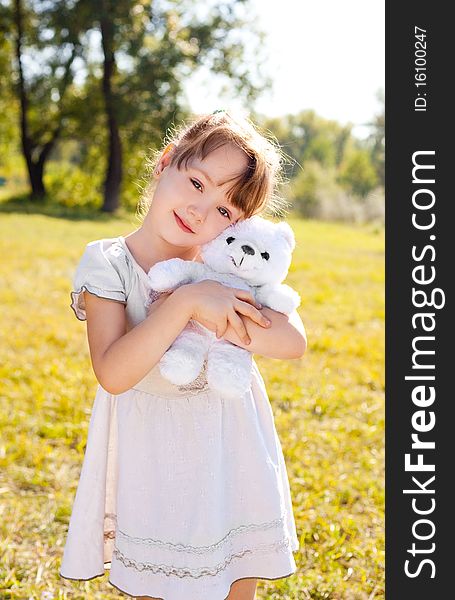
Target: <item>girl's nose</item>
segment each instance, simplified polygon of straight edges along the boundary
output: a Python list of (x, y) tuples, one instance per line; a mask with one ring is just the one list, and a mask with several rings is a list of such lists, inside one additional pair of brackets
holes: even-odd
[(188, 206), (188, 212), (191, 216), (194, 221), (199, 222), (203, 222), (205, 219), (205, 215), (206, 217), (205, 211), (203, 207), (198, 207), (193, 205), (189, 205), (191, 206)]

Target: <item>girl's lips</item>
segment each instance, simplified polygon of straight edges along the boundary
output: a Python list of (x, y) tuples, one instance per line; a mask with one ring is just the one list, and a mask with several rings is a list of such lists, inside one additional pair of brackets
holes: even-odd
[(174, 212), (175, 219), (180, 228), (185, 232), (194, 233), (190, 228), (185, 225), (178, 215)]

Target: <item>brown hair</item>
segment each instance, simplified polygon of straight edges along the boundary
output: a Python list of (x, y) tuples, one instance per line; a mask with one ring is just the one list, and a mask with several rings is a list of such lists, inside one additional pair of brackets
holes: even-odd
[[(288, 202), (276, 194), (276, 188), (283, 182), (282, 167), (284, 156), (276, 139), (270, 134), (266, 137), (249, 119), (242, 117), (234, 117), (225, 111), (218, 111), (214, 113), (194, 118), (189, 125), (184, 124), (171, 135), (166, 136), (163, 148), (154, 152), (154, 156), (147, 162), (148, 172), (153, 172), (165, 148), (173, 144), (170, 166), (175, 166), (180, 170), (183, 163), (186, 168), (193, 157), (203, 160), (213, 151), (226, 144), (232, 143), (245, 152), (248, 158), (247, 167), (241, 175), (228, 181), (234, 181), (227, 193), (228, 200), (243, 213), (244, 219), (264, 211), (276, 214), (284, 210)], [(151, 177), (139, 202), (137, 213), (142, 219), (148, 211), (153, 195), (153, 189), (156, 181)]]

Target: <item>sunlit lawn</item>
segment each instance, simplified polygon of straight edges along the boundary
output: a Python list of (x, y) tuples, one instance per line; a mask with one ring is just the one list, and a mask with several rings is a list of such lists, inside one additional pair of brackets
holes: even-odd
[[(289, 219), (298, 241), (288, 282), (303, 296), (300, 313), (307, 329), (309, 348), (302, 360), (281, 361), (256, 357), (268, 390), (287, 464), (300, 545), (295, 556), (299, 572), (286, 579), (259, 582), (257, 599), (320, 599), (367, 600), (384, 598), (383, 454), (384, 398), (384, 237), (382, 229)], [(72, 273), (88, 240), (127, 234), (138, 226), (133, 217), (75, 220), (15, 212), (0, 214), (0, 335), (1, 432), (0, 451), (0, 540), (1, 547), (0, 598), (117, 598), (124, 595), (107, 583), (108, 575), (85, 583), (62, 580), (58, 574), (68, 522), (82, 462), (96, 381), (91, 370), (84, 323), (78, 322), (69, 306)]]

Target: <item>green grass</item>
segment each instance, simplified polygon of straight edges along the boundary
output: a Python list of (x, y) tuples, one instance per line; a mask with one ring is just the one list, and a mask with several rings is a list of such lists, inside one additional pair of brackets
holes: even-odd
[[(300, 313), (306, 327), (309, 347), (302, 360), (281, 361), (255, 357), (267, 386), (288, 469), (300, 546), (295, 556), (299, 572), (286, 579), (258, 582), (258, 599), (303, 599), (363, 600), (384, 599), (384, 233), (381, 229), (289, 219), (298, 239), (292, 268), (287, 281), (303, 296)], [(138, 226), (133, 216), (94, 218), (82, 213), (75, 219), (53, 210), (31, 210), (25, 215), (18, 202), (0, 213), (0, 305), (0, 335), (8, 342), (0, 345), (1, 424), (0, 455), (0, 598), (12, 598), (52, 598), (117, 598), (124, 595), (107, 583), (108, 575), (86, 582), (63, 581), (58, 574), (70, 513), (82, 462), (96, 381), (91, 370), (84, 323), (78, 322), (69, 306), (72, 273), (88, 240), (127, 234)]]

